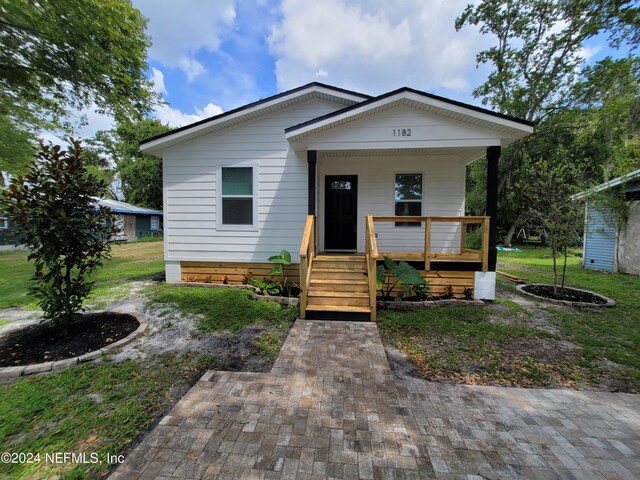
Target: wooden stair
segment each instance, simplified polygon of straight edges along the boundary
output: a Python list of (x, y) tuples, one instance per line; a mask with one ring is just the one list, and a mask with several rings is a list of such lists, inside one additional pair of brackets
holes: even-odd
[(312, 266), (310, 286), (307, 298), (307, 311), (320, 312), (333, 312), (370, 314), (368, 284), (365, 276), (367, 269), (364, 255), (318, 255), (314, 260)]

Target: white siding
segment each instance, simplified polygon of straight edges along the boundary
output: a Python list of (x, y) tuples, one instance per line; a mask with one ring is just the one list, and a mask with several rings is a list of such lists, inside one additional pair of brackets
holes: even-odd
[[(165, 223), (165, 259), (187, 261), (229, 261), (264, 262), (270, 256), (284, 248), (292, 252), (294, 262), (299, 261), (298, 252), (307, 212), (307, 166), (305, 154), (293, 152), (284, 136), (285, 128), (331, 112), (344, 106), (327, 100), (315, 99), (284, 109), (218, 132), (185, 142), (169, 149), (164, 153)], [(259, 183), (258, 194), (258, 229), (218, 228), (216, 223), (218, 195), (217, 172), (220, 166), (244, 164), (257, 166)]]
[[(443, 155), (355, 156), (347, 155), (343, 156), (335, 155), (325, 157), (321, 155), (318, 162), (318, 184), (319, 188), (318, 203), (319, 238), (320, 248), (324, 248), (324, 196), (325, 176), (330, 175), (358, 175), (358, 220), (357, 229), (358, 251), (364, 252), (365, 215), (383, 216), (395, 216), (394, 184), (396, 173), (423, 173), (423, 192), (422, 211), (424, 216), (464, 216), (465, 174), (465, 163), (458, 155)], [(379, 251), (410, 252), (424, 252), (424, 227), (397, 227), (392, 223), (376, 222), (375, 227), (378, 237), (377, 242)], [(460, 224), (444, 223), (433, 223), (432, 228), (432, 239), (431, 248), (433, 252), (458, 253), (460, 244)]]

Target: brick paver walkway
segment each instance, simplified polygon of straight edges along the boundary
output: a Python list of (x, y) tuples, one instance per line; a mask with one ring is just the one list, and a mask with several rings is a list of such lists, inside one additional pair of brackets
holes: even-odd
[(130, 455), (111, 477), (119, 479), (206, 478), (253, 479), (357, 479), (460, 478), (465, 480), (511, 478), (554, 479), (633, 479), (640, 478), (640, 397), (636, 395), (572, 391), (449, 385), (416, 380), (402, 381), (393, 379), (375, 323), (297, 321), (270, 374), (208, 372)]

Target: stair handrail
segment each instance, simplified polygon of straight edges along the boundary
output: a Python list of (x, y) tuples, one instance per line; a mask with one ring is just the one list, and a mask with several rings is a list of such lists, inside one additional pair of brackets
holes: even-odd
[(311, 279), (312, 266), (316, 253), (315, 219), (315, 215), (308, 215), (306, 221), (304, 230), (299, 254), (300, 258), (299, 275), (300, 273), (300, 315), (303, 320), (306, 316), (306, 312), (308, 292)]
[(372, 215), (367, 215), (365, 225), (365, 258), (367, 266), (367, 273), (369, 297), (369, 303), (371, 314), (371, 320), (376, 321), (376, 297), (377, 293), (376, 284), (376, 273), (378, 255), (377, 243), (375, 235), (375, 229)]

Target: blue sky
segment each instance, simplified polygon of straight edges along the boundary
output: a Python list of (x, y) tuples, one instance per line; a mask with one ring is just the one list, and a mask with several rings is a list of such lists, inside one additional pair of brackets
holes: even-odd
[[(493, 43), (492, 37), (480, 35), (475, 27), (467, 27), (456, 33), (454, 20), (464, 9), (468, 0), (329, 0), (133, 0), (133, 4), (149, 19), (148, 32), (154, 42), (149, 51), (149, 76), (167, 103), (157, 108), (153, 115), (172, 126), (180, 126), (313, 81), (326, 83), (375, 95), (403, 86), (415, 88), (473, 104), (481, 104), (471, 93), (473, 89), (484, 81), (489, 71), (487, 67), (476, 68), (475, 54)], [(80, 136), (91, 136), (96, 130), (110, 128), (113, 119), (86, 111), (88, 124), (79, 130)], [(585, 55), (591, 63), (612, 53), (606, 46), (606, 38), (595, 38), (586, 46)]]

